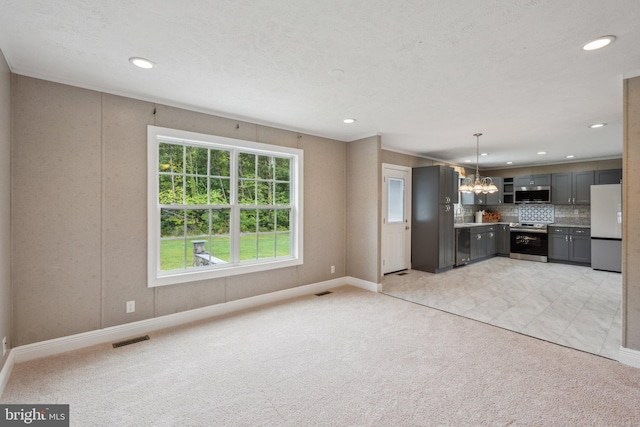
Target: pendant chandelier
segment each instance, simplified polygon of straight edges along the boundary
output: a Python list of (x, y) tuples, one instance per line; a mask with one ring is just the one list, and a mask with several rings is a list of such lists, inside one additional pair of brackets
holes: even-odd
[(458, 190), (463, 193), (487, 194), (491, 194), (499, 190), (490, 177), (481, 177), (479, 174), (479, 138), (483, 133), (476, 133), (477, 145), (477, 151), (476, 170), (475, 175), (465, 177)]

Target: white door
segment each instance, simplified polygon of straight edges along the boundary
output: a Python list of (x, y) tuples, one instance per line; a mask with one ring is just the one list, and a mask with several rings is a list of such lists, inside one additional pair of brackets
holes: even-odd
[(411, 250), (411, 168), (387, 164), (383, 164), (383, 171), (382, 234), (382, 272), (385, 274), (410, 268)]

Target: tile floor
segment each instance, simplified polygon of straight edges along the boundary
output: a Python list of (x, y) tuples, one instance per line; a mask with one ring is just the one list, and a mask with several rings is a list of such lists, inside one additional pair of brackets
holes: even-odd
[(403, 274), (387, 274), (382, 281), (382, 293), (480, 321), (558, 344), (617, 360), (621, 337), (621, 299), (622, 285), (621, 274), (597, 271), (587, 267), (548, 263), (542, 263), (498, 257), (437, 274), (433, 274), (412, 269)]

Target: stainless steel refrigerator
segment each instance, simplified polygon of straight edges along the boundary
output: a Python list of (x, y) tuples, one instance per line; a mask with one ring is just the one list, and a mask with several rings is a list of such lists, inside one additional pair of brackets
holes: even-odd
[(591, 185), (591, 264), (593, 269), (621, 272), (622, 268), (622, 197), (620, 184), (610, 184), (606, 185)]

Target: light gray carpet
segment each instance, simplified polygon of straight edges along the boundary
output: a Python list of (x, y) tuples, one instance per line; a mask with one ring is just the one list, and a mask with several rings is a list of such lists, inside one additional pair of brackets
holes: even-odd
[(328, 295), (303, 297), (150, 335), (152, 340), (116, 349), (102, 345), (17, 365), (1, 399), (3, 403), (70, 403), (72, 426), (409, 426), (442, 425), (629, 426), (640, 425), (640, 370), (601, 357), (573, 350), (402, 300), (343, 286)]

